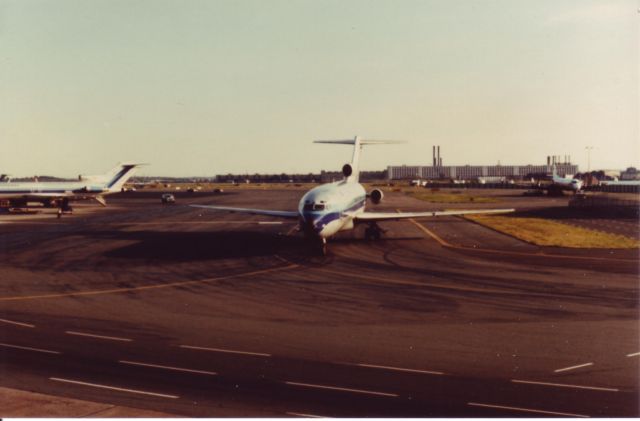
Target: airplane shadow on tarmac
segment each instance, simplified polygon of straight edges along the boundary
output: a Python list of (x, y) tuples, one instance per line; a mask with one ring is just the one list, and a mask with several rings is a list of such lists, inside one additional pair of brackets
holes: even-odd
[[(124, 259), (137, 259), (182, 262), (208, 260), (267, 256), (278, 254), (306, 259), (318, 256), (317, 248), (301, 235), (286, 236), (268, 232), (252, 231), (179, 232), (171, 231), (145, 231), (133, 232), (111, 231), (85, 233), (88, 235), (102, 239), (116, 239), (120, 241), (135, 241), (135, 243), (110, 250), (104, 253), (105, 257)], [(363, 238), (339, 237), (330, 240), (330, 244), (341, 244), (358, 243), (364, 246), (368, 244)], [(419, 237), (386, 238), (382, 241), (407, 240), (419, 240), (423, 238)]]
[(186, 262), (191, 261), (264, 256), (280, 252), (293, 252), (297, 250), (305, 251), (308, 245), (304, 239), (297, 237), (282, 236), (271, 233), (243, 231), (189, 232), (127, 232), (116, 231), (112, 232), (91, 233), (92, 236), (135, 241), (135, 243), (105, 252), (106, 257), (126, 259), (137, 259)]

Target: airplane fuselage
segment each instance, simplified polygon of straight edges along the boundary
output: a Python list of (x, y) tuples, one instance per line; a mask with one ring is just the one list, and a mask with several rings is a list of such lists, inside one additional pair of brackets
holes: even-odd
[(553, 177), (553, 183), (559, 186), (563, 189), (570, 190), (576, 192), (582, 189), (583, 183), (581, 180), (565, 178)]
[(14, 198), (22, 196), (27, 197), (40, 194), (47, 194), (65, 196), (72, 196), (78, 194), (84, 195), (101, 194), (105, 192), (104, 186), (92, 186), (82, 182), (27, 182), (25, 183), (8, 183), (0, 186), (0, 199), (5, 198)]
[(60, 208), (59, 217), (62, 211), (70, 212), (69, 200), (95, 199), (105, 207), (106, 203), (103, 196), (120, 191), (125, 182), (130, 178), (138, 164), (128, 163), (122, 163), (107, 173), (101, 176), (91, 176), (86, 180), (63, 182), (40, 182), (4, 183), (0, 184), (0, 199), (3, 207), (29, 207), (29, 203), (39, 202), (46, 206), (56, 206)]
[(356, 182), (348, 182), (344, 180), (315, 187), (306, 193), (299, 202), (298, 209), (301, 229), (308, 236), (324, 239), (331, 237), (341, 230), (346, 230), (354, 228), (353, 215), (364, 212), (367, 194), (364, 187)]

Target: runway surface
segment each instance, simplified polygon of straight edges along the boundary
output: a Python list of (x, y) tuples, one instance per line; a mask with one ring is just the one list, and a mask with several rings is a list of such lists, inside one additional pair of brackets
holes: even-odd
[[(278, 224), (271, 218), (205, 211), (184, 206), (188, 202), (295, 210), (300, 191), (248, 191), (221, 195), (180, 197), (175, 206), (162, 206), (156, 196), (126, 195), (110, 200), (110, 208), (79, 207), (74, 215), (58, 220), (47, 215), (0, 218), (0, 386), (186, 416), (479, 417), (639, 416), (638, 251), (573, 251), (537, 248), (456, 217), (385, 223), (384, 240), (365, 243), (361, 228), (332, 240), (328, 257), (316, 256), (290, 222)], [(461, 207), (425, 203), (391, 193), (379, 210), (411, 210)], [(514, 199), (504, 207), (562, 206), (567, 203)]]

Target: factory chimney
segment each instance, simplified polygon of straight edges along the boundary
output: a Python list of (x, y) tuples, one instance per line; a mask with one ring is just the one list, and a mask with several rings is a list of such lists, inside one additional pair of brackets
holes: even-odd
[(547, 156), (547, 166), (549, 167), (551, 164), (551, 157), (549, 156)]
[(433, 167), (435, 167), (437, 166), (436, 159), (436, 147), (434, 144), (433, 149), (432, 159), (433, 161)]
[(440, 146), (438, 144), (437, 149), (437, 165), (440, 166), (441, 166), (440, 150)]

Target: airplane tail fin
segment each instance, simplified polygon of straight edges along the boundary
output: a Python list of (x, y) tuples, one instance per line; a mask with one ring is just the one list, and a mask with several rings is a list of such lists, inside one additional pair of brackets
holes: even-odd
[(386, 140), (370, 140), (362, 139), (358, 136), (356, 136), (352, 139), (330, 140), (315, 140), (314, 143), (337, 144), (354, 145), (352, 159), (350, 164), (345, 164), (342, 169), (343, 174), (347, 182), (358, 182), (359, 178), (359, 166), (360, 154), (362, 146), (366, 145), (389, 144), (407, 143), (402, 141)]
[(136, 168), (145, 164), (129, 163), (122, 163), (104, 175), (105, 187), (109, 193), (113, 193), (121, 191), (123, 186), (135, 172)]

